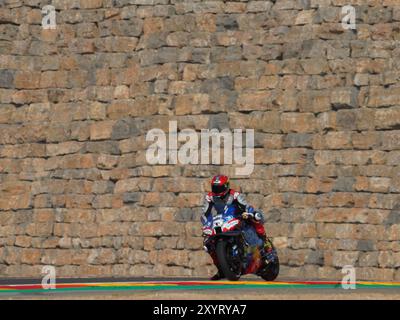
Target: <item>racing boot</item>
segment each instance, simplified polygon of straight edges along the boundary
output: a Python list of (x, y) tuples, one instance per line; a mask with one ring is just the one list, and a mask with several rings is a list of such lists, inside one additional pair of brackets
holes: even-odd
[(266, 264), (267, 264), (275, 260), (276, 256), (276, 251), (273, 246), (271, 240), (266, 237), (267, 236), (262, 236), (262, 239), (264, 244), (260, 251), (261, 253), (261, 255)]

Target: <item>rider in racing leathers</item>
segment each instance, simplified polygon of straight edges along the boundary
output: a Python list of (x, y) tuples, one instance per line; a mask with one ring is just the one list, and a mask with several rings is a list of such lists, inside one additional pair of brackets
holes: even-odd
[[(229, 188), (229, 177), (222, 175), (217, 175), (212, 178), (211, 183), (211, 187), (212, 191), (205, 196), (202, 216), (201, 219), (203, 226), (207, 221), (208, 216), (212, 213), (212, 208), (215, 208), (217, 212), (222, 212), (227, 204), (237, 206), (238, 212), (242, 213), (242, 217), (250, 222), (255, 229), (258, 236), (262, 239), (264, 246), (261, 251), (264, 258), (268, 261), (274, 258), (271, 255), (272, 248), (270, 243), (267, 239), (265, 230), (263, 225), (264, 221), (264, 216), (262, 210), (256, 210), (246, 202), (245, 196), (241, 193)], [(218, 271), (210, 280), (218, 280), (224, 277), (218, 265), (218, 261), (215, 252), (209, 252)]]

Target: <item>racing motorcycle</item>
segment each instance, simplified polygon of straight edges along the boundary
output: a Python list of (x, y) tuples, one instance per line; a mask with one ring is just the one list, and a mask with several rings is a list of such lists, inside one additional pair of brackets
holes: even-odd
[(279, 273), (279, 260), (274, 247), (270, 239), (266, 239), (269, 241), (274, 253), (274, 259), (268, 262), (261, 258), (260, 248), (264, 244), (248, 221), (235, 215), (235, 208), (226, 206), (223, 213), (215, 216), (209, 215), (207, 222), (203, 225), (203, 235), (205, 238), (204, 247), (207, 252), (215, 252), (217, 257), (220, 268), (224, 275), (229, 280), (234, 281), (238, 280), (242, 275), (251, 274), (255, 274), (267, 281), (272, 281), (276, 279)]

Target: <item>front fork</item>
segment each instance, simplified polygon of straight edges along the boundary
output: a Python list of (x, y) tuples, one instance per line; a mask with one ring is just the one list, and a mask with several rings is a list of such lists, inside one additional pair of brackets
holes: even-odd
[[(216, 253), (216, 243), (219, 239), (215, 239), (205, 238), (204, 242), (203, 243), (203, 247), (204, 251), (208, 253), (211, 257), (213, 261), (214, 264), (218, 267), (219, 264), (218, 261)], [(245, 248), (243, 247), (241, 251), (240, 248), (240, 241), (242, 242), (244, 247), (245, 246), (249, 246), (245, 239), (245, 238), (242, 232), (241, 236), (242, 240), (237, 241), (236, 240), (232, 247), (233, 251), (232, 254), (235, 255), (240, 255), (241, 253), (241, 259), (242, 261), (245, 257)]]
[(214, 242), (212, 238), (206, 237), (203, 242), (203, 248), (211, 257), (215, 266), (219, 269), (219, 265), (218, 260), (216, 255), (215, 240)]

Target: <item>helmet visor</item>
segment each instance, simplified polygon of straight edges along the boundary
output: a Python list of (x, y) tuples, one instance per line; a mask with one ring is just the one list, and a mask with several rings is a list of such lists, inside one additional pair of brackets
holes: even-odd
[(227, 191), (227, 187), (224, 183), (224, 185), (212, 185), (212, 192), (216, 194), (220, 194), (225, 192)]

